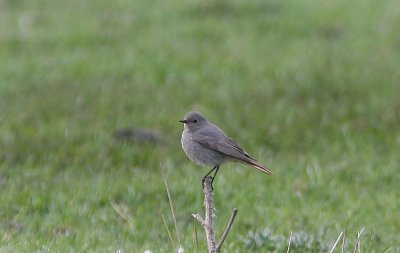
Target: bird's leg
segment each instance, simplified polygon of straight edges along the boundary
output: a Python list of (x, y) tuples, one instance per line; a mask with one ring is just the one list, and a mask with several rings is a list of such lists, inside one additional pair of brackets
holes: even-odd
[(217, 165), (215, 166), (203, 177), (202, 181), (202, 185), (204, 188), (204, 182), (207, 177), (215, 170), (214, 175), (210, 178), (212, 179), (211, 182), (211, 186), (213, 190), (213, 185), (212, 185), (218, 171), (220, 167), (221, 166)]
[(213, 182), (219, 170), (220, 166), (216, 166), (215, 172), (212, 178), (211, 183), (211, 187), (213, 184)]
[(204, 184), (205, 178), (206, 178), (219, 166), (215, 166), (203, 177), (202, 181)]

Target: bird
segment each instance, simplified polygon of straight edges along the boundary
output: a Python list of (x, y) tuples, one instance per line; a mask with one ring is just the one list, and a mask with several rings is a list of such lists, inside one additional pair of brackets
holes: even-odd
[(211, 186), (215, 178), (221, 165), (228, 161), (239, 162), (251, 166), (267, 174), (272, 174), (271, 170), (258, 162), (245, 151), (234, 139), (230, 138), (217, 126), (211, 122), (199, 112), (195, 111), (190, 111), (184, 117), (184, 119), (179, 121), (184, 124), (184, 129), (182, 133), (181, 143), (184, 151), (190, 160), (202, 166), (209, 166), (213, 168), (203, 177), (203, 182), (213, 172), (215, 173), (211, 177)]

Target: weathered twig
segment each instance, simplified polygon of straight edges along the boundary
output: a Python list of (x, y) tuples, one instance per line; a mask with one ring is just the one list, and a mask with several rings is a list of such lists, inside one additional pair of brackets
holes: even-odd
[(237, 208), (235, 208), (226, 227), (222, 237), (218, 245), (216, 242), (215, 236), (214, 219), (213, 221), (214, 215), (214, 197), (212, 185), (212, 177), (206, 177), (203, 181), (203, 191), (205, 196), (204, 200), (205, 210), (205, 220), (198, 214), (193, 214), (193, 217), (203, 226), (205, 230), (209, 253), (219, 253), (222, 245), (226, 238), (231, 228), (237, 213)]
[(238, 209), (236, 208), (234, 208), (233, 212), (228, 222), (227, 226), (226, 226), (223, 234), (221, 239), (217, 245), (216, 250), (216, 252), (219, 252), (233, 224), (235, 218), (237, 214)]
[(214, 210), (214, 197), (212, 185), (212, 178), (210, 177), (206, 177), (203, 181), (203, 191), (205, 195), (204, 203), (205, 207), (205, 216), (204, 223), (202, 224), (204, 228), (206, 233), (206, 237), (209, 250), (210, 253), (217, 253), (216, 248), (216, 244), (215, 233), (213, 216)]
[(198, 214), (192, 214), (192, 215), (204, 228), (206, 225), (206, 223), (202, 217)]

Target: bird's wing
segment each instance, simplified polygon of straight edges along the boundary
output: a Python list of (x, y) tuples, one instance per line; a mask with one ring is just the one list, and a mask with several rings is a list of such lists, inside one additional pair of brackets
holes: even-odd
[(233, 158), (246, 161), (247, 160), (251, 161), (255, 161), (255, 159), (250, 156), (247, 152), (242, 149), (236, 141), (228, 137), (221, 136), (223, 137), (207, 136), (203, 135), (200, 137), (192, 137), (193, 140), (209, 148), (222, 153)]
[(219, 136), (199, 135), (197, 136), (192, 136), (192, 140), (197, 142), (202, 145), (211, 149), (222, 153), (238, 161), (248, 165), (252, 166), (261, 171), (270, 175), (273, 172), (269, 168), (259, 163), (240, 147), (238, 143), (234, 140), (228, 137), (224, 136)]

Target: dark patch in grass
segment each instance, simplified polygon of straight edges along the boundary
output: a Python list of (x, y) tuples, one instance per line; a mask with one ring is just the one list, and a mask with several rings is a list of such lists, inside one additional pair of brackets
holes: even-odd
[(25, 229), (25, 225), (19, 222), (15, 221), (7, 221), (2, 224), (2, 226), (3, 226), (8, 230), (12, 230), (18, 232), (18, 233), (23, 231)]
[(114, 133), (114, 138), (118, 141), (138, 142), (142, 143), (159, 144), (163, 145), (167, 142), (162, 138), (161, 134), (157, 133), (154, 131), (147, 129), (117, 129)]
[(243, 4), (239, 5), (240, 4), (233, 3), (226, 1), (206, 1), (199, 4), (186, 11), (190, 17), (197, 17), (201, 18), (214, 16), (215, 17), (239, 17), (241, 18), (246, 17), (253, 18), (259, 15), (268, 15), (275, 14), (281, 10), (281, 6), (279, 3), (271, 2), (248, 3), (244, 5)]
[(73, 230), (71, 228), (65, 227), (57, 227), (55, 228), (54, 228), (53, 232), (55, 236), (59, 237), (60, 236), (71, 236), (73, 234)]
[(335, 26), (320, 26), (322, 27), (318, 28), (316, 32), (318, 36), (324, 39), (329, 40), (337, 40), (341, 38), (345, 35), (345, 30), (343, 27)]

